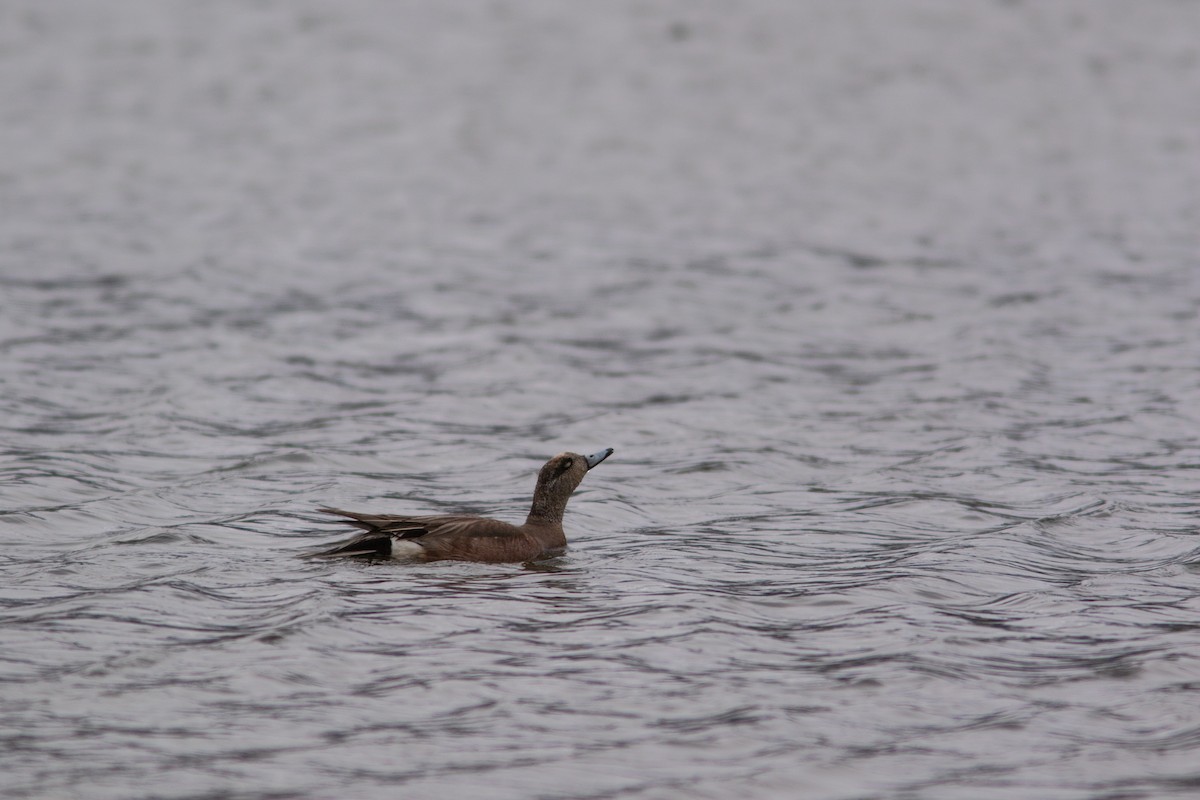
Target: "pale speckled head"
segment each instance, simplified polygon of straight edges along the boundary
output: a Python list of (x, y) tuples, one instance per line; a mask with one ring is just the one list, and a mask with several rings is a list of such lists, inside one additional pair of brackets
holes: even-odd
[(553, 522), (561, 521), (567, 502), (575, 488), (579, 485), (589, 470), (603, 461), (614, 452), (612, 448), (607, 448), (596, 453), (586, 456), (570, 452), (564, 452), (550, 459), (540, 470), (530, 513), (530, 519)]

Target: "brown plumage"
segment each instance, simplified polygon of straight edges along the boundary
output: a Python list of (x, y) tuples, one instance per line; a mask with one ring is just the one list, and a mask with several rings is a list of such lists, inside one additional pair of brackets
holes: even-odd
[(347, 557), (390, 558), (427, 561), (445, 559), (487, 562), (523, 562), (554, 554), (567, 547), (561, 521), (569, 498), (589, 470), (613, 453), (612, 447), (588, 456), (567, 452), (550, 459), (540, 470), (529, 515), (523, 525), (514, 525), (494, 519), (465, 515), (417, 516), (367, 514), (327, 507), (318, 510), (345, 518), (340, 521), (366, 531), (352, 539), (329, 549), (308, 554), (313, 557)]

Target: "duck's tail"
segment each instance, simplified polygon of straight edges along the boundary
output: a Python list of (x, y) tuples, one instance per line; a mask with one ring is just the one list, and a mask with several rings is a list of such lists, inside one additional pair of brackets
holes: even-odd
[(375, 532), (362, 534), (332, 547), (304, 553), (301, 557), (310, 558), (355, 557), (373, 559), (388, 559), (393, 557), (393, 540), (391, 536)]
[(374, 515), (347, 511), (335, 508), (323, 507), (317, 510), (321, 512), (341, 517), (340, 522), (365, 531), (351, 539), (329, 548), (304, 554), (310, 558), (335, 557), (355, 557), (375, 559), (421, 560), (428, 555), (426, 549), (415, 539), (428, 533), (428, 526), (422, 523), (420, 518), (392, 515)]

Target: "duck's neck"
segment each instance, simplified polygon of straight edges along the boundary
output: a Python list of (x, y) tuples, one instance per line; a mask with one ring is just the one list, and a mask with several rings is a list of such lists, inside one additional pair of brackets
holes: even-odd
[(566, 505), (566, 499), (553, 494), (537, 491), (534, 496), (532, 506), (525, 524), (550, 525), (561, 525)]
[(532, 507), (529, 511), (529, 515), (526, 519), (526, 525), (563, 525), (563, 512), (567, 510), (564, 505), (542, 504), (535, 500)]

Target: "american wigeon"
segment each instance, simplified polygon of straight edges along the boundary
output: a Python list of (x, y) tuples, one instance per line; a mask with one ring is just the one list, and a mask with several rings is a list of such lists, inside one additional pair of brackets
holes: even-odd
[(467, 515), (417, 516), (368, 514), (321, 507), (322, 512), (345, 517), (341, 522), (367, 531), (333, 548), (308, 554), (312, 557), (362, 557), (428, 561), (445, 559), (484, 562), (517, 562), (530, 561), (562, 551), (567, 544), (562, 525), (563, 514), (570, 496), (588, 472), (614, 452), (610, 447), (588, 456), (565, 452), (552, 458), (540, 469), (530, 512), (521, 526), (493, 519)]

